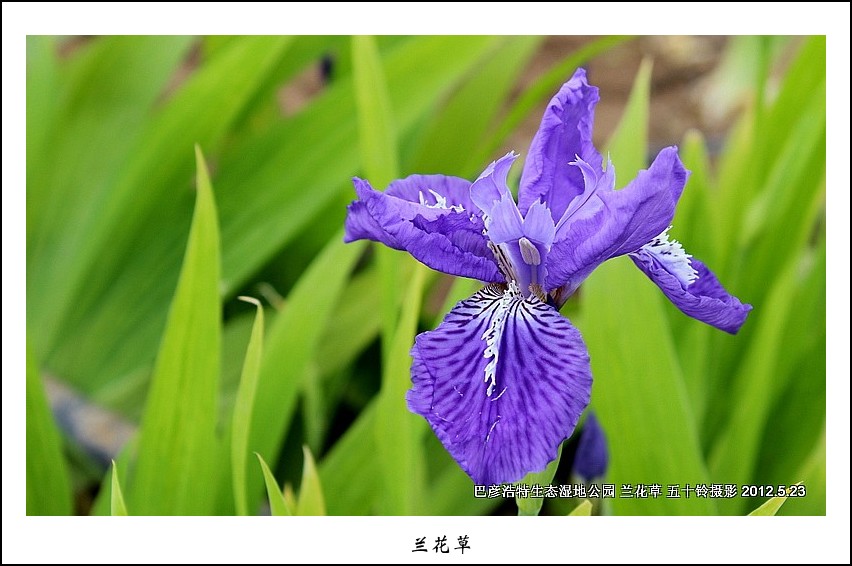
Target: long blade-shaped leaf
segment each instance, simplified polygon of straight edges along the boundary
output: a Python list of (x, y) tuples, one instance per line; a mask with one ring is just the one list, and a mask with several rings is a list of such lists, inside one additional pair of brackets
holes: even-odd
[[(127, 442), (114, 459), (116, 465), (111, 472), (105, 473), (101, 479), (98, 493), (94, 500), (90, 509), (90, 515), (95, 516), (107, 516), (112, 514), (112, 491), (113, 471), (117, 476), (117, 480), (121, 486), (126, 486), (128, 482), (129, 476), (128, 470), (132, 463), (132, 456), (136, 451), (138, 437), (134, 437)], [(124, 499), (125, 490), (122, 488), (122, 495)]]
[(121, 487), (119, 477), (115, 460), (112, 461), (110, 476), (111, 476), (110, 503), (110, 514), (113, 516), (127, 516), (128, 513)]
[[(258, 163), (244, 158), (239, 166), (226, 171), (223, 162), (222, 182), (218, 184), (223, 190), (223, 211), (232, 207), (240, 211), (222, 225), (227, 244), (224, 259), (227, 288), (234, 289), (260, 264), (313, 220), (314, 215), (342, 194), (353, 195), (349, 178), (358, 172), (359, 146), (353, 81), (341, 81), (294, 119), (271, 132), (257, 145), (272, 148), (268, 160)], [(383, 62), (395, 124), (400, 134), (407, 131), (443, 96), (502, 39), (486, 37), (416, 37), (389, 51)]]
[(353, 74), (356, 103), (358, 114), (359, 146), (362, 166), (366, 174), (377, 187), (384, 187), (398, 176), (399, 167), (396, 149), (397, 128), (393, 122), (392, 109), (379, 53), (374, 38), (367, 36), (354, 36), (352, 40)]
[[(44, 137), (35, 134), (33, 152), (27, 154), (29, 176), (27, 180), (28, 220), (28, 295), (39, 299), (28, 302), (28, 322), (40, 329), (37, 339), (44, 355), (49, 355), (65, 314), (80, 307), (79, 301), (72, 301), (78, 285), (93, 285), (86, 260), (102, 261), (101, 253), (113, 243), (121, 231), (115, 228), (127, 219), (120, 214), (113, 226), (106, 226), (103, 204), (114, 195), (113, 187), (147, 124), (152, 106), (189, 44), (188, 37), (132, 37), (113, 36), (94, 39), (83, 46), (60, 76), (61, 82), (50, 95), (56, 105), (43, 117), (34, 117), (35, 128), (43, 120), (53, 118)], [(104, 239), (97, 242), (95, 234), (105, 228)], [(41, 86), (34, 84), (34, 95)]]
[(262, 355), (264, 324), (264, 317), (263, 308), (258, 300), (248, 297), (241, 298), (257, 306), (257, 312), (247, 350), (233, 411), (231, 438), (231, 458), (233, 490), (236, 510), (239, 515), (248, 515), (246, 488), (246, 470), (248, 451), (248, 445), (251, 416), (253, 410)]
[(636, 173), (647, 166), (647, 147), (650, 95), (652, 63), (650, 59), (644, 59), (640, 66), (626, 107), (619, 123), (608, 144), (607, 151), (615, 167), (617, 188), (623, 187), (633, 179)]
[(37, 232), (44, 227), (40, 225), (47, 192), (37, 179), (47, 176), (42, 155), (48, 151), (47, 141), (56, 126), (55, 121), (61, 98), (58, 94), (60, 80), (56, 49), (56, 41), (55, 37), (27, 35), (26, 39), (27, 49), (26, 128), (27, 179), (28, 183), (27, 198), (27, 245), (31, 246), (35, 242)]
[(326, 375), (349, 366), (358, 354), (363, 351), (378, 334), (380, 327), (380, 317), (374, 316), (380, 309), (380, 303), (383, 299), (375, 290), (379, 285), (378, 270), (372, 265), (352, 277), (343, 291), (335, 308), (335, 324), (327, 327), (318, 347), (316, 359), (320, 373)]
[[(708, 235), (714, 232), (707, 212), (712, 206), (711, 180), (709, 168), (709, 158), (703, 137), (696, 131), (688, 131), (678, 153), (686, 167), (691, 172), (688, 183), (678, 203), (673, 224), (673, 235), (688, 246), (689, 252), (709, 265), (714, 265), (715, 251), (718, 241)], [(708, 403), (709, 391), (708, 367), (710, 358), (709, 338), (717, 330), (683, 315), (673, 304), (667, 310), (673, 336), (677, 337), (677, 352), (697, 425), (700, 431)]]
[(346, 497), (331, 497), (327, 502), (329, 515), (365, 515), (371, 512), (373, 504), (381, 495), (376, 488), (376, 480), (379, 470), (375, 456), (376, 440), (374, 432), (378, 406), (373, 402), (364, 408), (357, 419), (337, 442), (321, 463), (319, 468), (320, 478), (327, 492), (331, 494), (346, 493)]
[[(399, 175), (396, 133), (385, 77), (375, 40), (368, 36), (354, 36), (352, 40), (352, 59), (354, 88), (358, 118), (359, 147), (362, 167), (365, 175), (376, 187), (383, 188)], [(377, 260), (381, 276), (382, 314), (382, 345), (383, 359), (387, 359), (397, 318), (398, 300), (402, 267), (399, 256), (393, 251), (388, 249), (378, 249)]]
[[(269, 330), (262, 360), (254, 411), (252, 417), (249, 445), (260, 453), (275, 456), (289, 425), (309, 362), (316, 352), (317, 344), (331, 316), (338, 297), (353, 266), (363, 251), (363, 243), (343, 244), (342, 233), (337, 233), (308, 269), (288, 296), (288, 301), (284, 312), (277, 316)], [(248, 478), (249, 509), (256, 500), (260, 477), (251, 474)]]
[(299, 493), (297, 509), (297, 515), (304, 516), (312, 515), (313, 516), (326, 514), (325, 500), (319, 476), (314, 459), (309, 449), (305, 446), (303, 449), (304, 461), (302, 478)]
[(390, 515), (411, 515), (419, 509), (419, 498), (423, 490), (423, 480), (422, 455), (419, 450), (424, 424), (420, 418), (408, 411), (405, 401), (405, 395), (410, 386), (410, 374), (411, 360), (409, 353), (414, 340), (421, 301), (425, 267), (417, 266), (405, 297), (401, 314), (383, 370), (382, 385), (379, 395), (375, 426), (376, 444), (383, 494), (379, 501), (381, 514)]
[[(701, 453), (696, 425), (659, 292), (625, 257), (606, 262), (595, 271), (584, 286), (582, 295), (583, 323), (580, 327), (589, 349), (594, 379), (592, 398), (602, 422), (606, 422), (612, 460), (608, 476), (614, 483), (679, 484), (707, 482), (707, 474)], [(624, 115), (610, 146), (612, 159), (622, 186), (634, 177), (638, 169), (645, 166), (646, 137), (651, 66), (647, 62), (642, 65)], [(708, 499), (630, 499), (620, 498), (613, 501), (614, 512), (625, 514), (702, 514), (713, 511), (713, 503)]]
[(291, 508), (283, 494), (273, 474), (260, 454), (255, 453), (261, 468), (267, 492), (268, 499), (270, 506), (272, 516), (289, 516), (293, 515)]
[(202, 152), (197, 147), (197, 199), (183, 266), (155, 367), (147, 403), (140, 430), (138, 458), (129, 493), (130, 507), (138, 514), (205, 514), (211, 510), (217, 470), (215, 429), (217, 420), (216, 400), (219, 376), (220, 323), (221, 309), (219, 294), (220, 266), (218, 225), (214, 198)]
[(237, 38), (194, 73), (153, 117), (149, 117), (129, 157), (98, 199), (88, 198), (87, 207), (96, 211), (89, 223), (75, 224), (75, 229), (86, 233), (79, 245), (59, 247), (64, 260), (70, 262), (61, 273), (61, 287), (67, 301), (57, 307), (68, 312), (61, 325), (61, 335), (75, 337), (50, 354), (49, 363), (64, 377), (89, 392), (113, 376), (127, 373), (152, 358), (165, 321), (166, 309), (179, 270), (193, 197), (188, 182), (192, 174), (192, 163), (186, 156), (195, 142), (212, 151), (219, 149), (231, 123), (240, 115), (290, 42), (288, 38), (254, 36)]
[(826, 437), (825, 422), (823, 428), (813, 447), (812, 451), (793, 478), (801, 480), (803, 487), (796, 492), (804, 497), (791, 497), (781, 509), (780, 515), (826, 515)]
[[(713, 477), (726, 483), (748, 483), (752, 478), (760, 447), (759, 442), (776, 389), (773, 383), (778, 371), (777, 354), (790, 311), (788, 306), (796, 290), (796, 274), (797, 262), (791, 261), (781, 275), (772, 285), (769, 297), (762, 309), (762, 315), (756, 322), (753, 341), (733, 382), (733, 387), (729, 392), (729, 398), (736, 401), (729, 421), (714, 446), (709, 459)], [(741, 510), (742, 502), (737, 500), (723, 500), (722, 510), (737, 515)]]
[[(771, 485), (786, 484), (793, 480), (804, 479), (804, 475), (798, 475), (803, 461), (808, 458), (824, 429), (826, 414), (826, 261), (826, 241), (822, 239), (815, 264), (810, 266), (810, 272), (789, 306), (790, 312), (782, 344), (779, 348), (776, 379), (775, 402), (767, 414), (766, 426), (762, 436), (755, 477)], [(785, 511), (802, 506), (796, 500), (785, 504)], [(800, 276), (806, 273), (810, 260), (800, 263)], [(813, 502), (818, 496), (810, 490), (807, 498)]]
[[(640, 483), (683, 486), (687, 484), (708, 483), (708, 475), (702, 458), (697, 430), (658, 290), (625, 258), (618, 258), (599, 267), (584, 286), (582, 301), (585, 315), (580, 327), (590, 352), (594, 379), (592, 398), (602, 422), (606, 422), (611, 461), (608, 477), (615, 485)], [(662, 498), (634, 499), (616, 498), (613, 502), (615, 514), (705, 514), (715, 510), (711, 499)]]
[[(307, 227), (323, 222), (325, 238), (343, 218), (343, 206), (321, 217), (344, 193), (351, 195), (350, 177), (358, 171), (357, 135), (352, 80), (336, 81), (303, 111), (292, 118), (229, 145), (219, 162), (217, 184), (223, 239), (223, 269), (225, 294), (230, 295), (286, 244), (292, 243)], [(86, 282), (85, 299), (75, 300), (73, 318), (60, 333), (68, 338), (48, 359), (50, 367), (86, 391), (98, 389), (114, 376), (144, 370), (154, 356), (165, 319), (165, 308), (180, 266), (180, 253), (186, 238), (191, 201), (189, 191), (164, 192), (160, 189), (132, 241), (132, 250), (115, 253), (121, 264), (117, 272), (100, 263), (99, 268), (108, 273)], [(482, 37), (420, 37), (400, 42), (388, 51), (384, 61), (395, 118), (402, 133), (410, 130), (431, 106), (454, 87), (501, 39)], [(199, 80), (207, 84), (193, 92), (213, 91), (233, 102), (223, 109), (221, 102), (201, 96), (181, 101), (181, 111), (169, 117), (193, 122), (200, 111), (216, 124), (216, 131), (198, 139), (221, 139), (219, 125), (228, 122), (246, 98), (218, 88), (212, 78), (228, 77), (228, 89), (242, 85), (249, 92), (268, 75), (264, 57), (276, 58), (282, 51), (274, 38), (236, 38), (216, 53), (207, 70), (199, 69)], [(152, 124), (151, 130), (171, 132), (162, 136), (172, 139), (171, 147), (164, 144), (140, 157), (144, 166), (133, 166), (126, 176), (139, 181), (129, 192), (147, 200), (151, 182), (169, 190), (182, 185), (189, 174), (183, 163), (174, 166), (173, 157), (184, 153), (176, 148), (197, 126), (192, 122), (180, 130), (162, 120)], [(161, 150), (166, 161), (152, 165)]]
[(26, 393), (26, 503), (27, 515), (69, 515), (71, 511), (71, 489), (62, 452), (62, 442), (50, 411), (31, 344), (27, 344)]
[[(713, 358), (710, 393), (704, 434), (712, 445), (721, 442), (720, 438), (730, 433), (732, 420), (743, 419), (734, 412), (752, 413), (748, 420), (761, 430), (737, 432), (744, 435), (766, 435), (760, 451), (766, 455), (755, 470), (761, 483), (768, 480), (789, 481), (789, 474), (812, 442), (823, 417), (810, 409), (807, 400), (821, 397), (824, 383), (824, 347), (812, 343), (823, 334), (818, 330), (802, 334), (802, 328), (824, 328), (824, 308), (813, 302), (819, 291), (802, 299), (800, 290), (791, 290), (787, 304), (776, 303), (773, 294), (793, 268), (797, 281), (808, 271), (813, 249), (824, 236), (825, 194), (825, 155), (826, 141), (824, 39), (806, 39), (796, 60), (782, 82), (777, 100), (760, 117), (760, 129), (741, 127), (720, 160), (720, 182), (710, 213), (716, 213), (714, 236), (722, 242), (720, 268), (727, 273), (716, 272), (738, 295), (754, 305), (755, 321), (747, 324), (734, 344), (723, 344), (725, 337), (715, 335), (709, 340)], [(796, 414), (804, 413), (807, 423), (800, 438), (774, 436), (759, 419), (791, 419), (764, 406), (783, 395), (790, 379), (800, 382), (796, 385), (809, 390), (806, 396), (787, 399), (783, 404)], [(733, 392), (745, 393), (743, 369), (758, 348), (768, 357), (758, 376), (747, 376), (752, 384), (760, 380), (769, 366), (775, 367), (775, 375), (761, 386), (748, 389), (754, 397), (731, 396)], [(760, 329), (766, 316), (778, 323), (787, 320), (781, 336), (765, 341), (772, 323)], [(824, 269), (810, 288), (825, 288)], [(823, 317), (803, 316), (803, 309), (811, 307)], [(788, 454), (785, 442), (792, 440), (797, 447)], [(751, 454), (744, 454), (741, 463), (757, 461)], [(808, 350), (823, 350), (808, 362)], [(745, 116), (746, 127), (756, 121)], [(803, 372), (792, 373), (799, 363)], [(787, 281), (799, 288), (800, 282)]]
[(413, 159), (413, 171), (454, 173), (468, 177), (477, 175), (493, 157), (472, 150), (483, 145), (484, 141), (501, 140), (484, 134), (493, 130), (495, 119), (503, 108), (511, 89), (515, 86), (519, 74), (524, 70), (543, 38), (539, 37), (509, 37), (478, 67), (438, 115), (426, 125), (422, 138), (418, 141), (417, 152)]

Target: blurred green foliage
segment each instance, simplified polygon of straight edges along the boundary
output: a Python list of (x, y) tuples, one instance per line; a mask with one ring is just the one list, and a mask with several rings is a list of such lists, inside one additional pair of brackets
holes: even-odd
[[(626, 38), (600, 38), (555, 65), (515, 99), (512, 92), (543, 39), (534, 37), (98, 37), (83, 40), (30, 36), (27, 45), (27, 513), (71, 514), (73, 492), (101, 483), (92, 514), (258, 514), (267, 501), (273, 514), (484, 514), (494, 512), (502, 500), (473, 498), (473, 485), (419, 418), (405, 409), (410, 344), (416, 332), (432, 328), (454, 301), (471, 294), (476, 284), (436, 275), (406, 256), (362, 243), (343, 245), (341, 228), (354, 174), (383, 185), (397, 176), (430, 171), (473, 178), (524, 118), (537, 113), (573, 69)], [(806, 485), (807, 497), (787, 499), (778, 514), (825, 514), (825, 38), (733, 38), (716, 81), (732, 77), (750, 99), (718, 156), (709, 154), (700, 132), (690, 132), (679, 147), (691, 174), (671, 233), (711, 267), (731, 291), (755, 307), (749, 321), (735, 338), (682, 316), (626, 259), (606, 263), (565, 308), (589, 344), (595, 380), (592, 402), (610, 441), (609, 483)], [(60, 437), (44, 397), (43, 376), (60, 380), (139, 429), (111, 470), (81, 464), (73, 436)], [(646, 165), (651, 62), (642, 66), (618, 129), (607, 146), (622, 182)], [(763, 501), (736, 499), (614, 499), (616, 514), (747, 514)], [(282, 113), (278, 92), (296, 76), (318, 71), (321, 58), (335, 63), (316, 94)], [(236, 299), (239, 294), (263, 298), (266, 317)], [(542, 513), (570, 511), (546, 502)], [(555, 484), (570, 481), (551, 468)]]

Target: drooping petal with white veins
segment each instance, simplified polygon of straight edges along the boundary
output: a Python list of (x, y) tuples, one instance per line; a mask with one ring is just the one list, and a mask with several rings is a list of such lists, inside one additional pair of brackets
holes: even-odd
[(599, 265), (608, 259), (636, 251), (666, 229), (671, 223), (677, 203), (683, 190), (688, 174), (677, 154), (677, 148), (672, 146), (662, 150), (648, 169), (640, 171), (636, 178), (620, 191), (606, 185), (615, 181), (608, 174), (578, 160), (578, 168), (596, 189), (585, 194), (579, 206), (570, 213), (570, 218), (560, 220), (547, 265), (548, 285), (552, 288), (567, 286), (569, 295)]
[[(453, 275), (468, 277), (488, 282), (501, 282), (505, 280), (487, 246), (487, 239), (482, 233), (484, 225), (478, 210), (469, 200), (465, 201), (456, 194), (460, 183), (445, 181), (453, 178), (442, 176), (414, 176), (394, 182), (386, 192), (375, 191), (367, 181), (357, 178), (353, 179), (358, 199), (349, 206), (346, 220), (344, 241), (349, 242), (361, 239), (368, 239), (380, 242), (395, 249), (406, 251), (426, 265), (436, 270)], [(442, 197), (438, 198), (431, 194), (425, 205), (420, 203), (418, 186), (439, 188), (430, 189)], [(444, 181), (444, 185), (437, 183), (407, 183), (411, 178)], [(437, 192), (443, 188), (450, 197)], [(418, 198), (414, 202), (403, 197)], [(466, 204), (470, 209), (461, 209)]]
[(634, 263), (647, 275), (680, 310), (689, 316), (732, 334), (736, 334), (745, 321), (752, 308), (751, 304), (744, 304), (736, 297), (728, 293), (713, 273), (700, 261), (680, 251), (671, 252), (668, 241), (660, 242), (658, 238), (636, 252), (629, 254)]
[(406, 396), (410, 410), (425, 417), (445, 447), (476, 484), (487, 485), (518, 481), (527, 473), (541, 470), (556, 457), (559, 444), (572, 433), (580, 415), (589, 402), (592, 381), (588, 353), (578, 330), (554, 309), (534, 297), (522, 298), (513, 284), (507, 291), (504, 286), (490, 285), (454, 307), (437, 329), (419, 335), (411, 352), (413, 386)]
[(549, 206), (554, 224), (558, 221), (573, 198), (582, 193), (584, 189), (583, 177), (578, 169), (567, 164), (577, 155), (600, 171), (603, 160), (591, 141), (595, 106), (599, 99), (598, 88), (587, 83), (585, 70), (579, 68), (551, 100), (546, 109), (525, 161), (519, 189), (519, 208), (524, 215), (534, 202), (543, 200)]

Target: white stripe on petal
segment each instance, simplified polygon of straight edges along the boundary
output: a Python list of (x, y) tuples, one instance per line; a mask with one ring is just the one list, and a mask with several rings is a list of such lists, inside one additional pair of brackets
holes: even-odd
[(490, 382), (487, 388), (487, 396), (491, 397), (496, 383), (495, 373), (499, 359), (499, 348), (507, 313), (512, 302), (521, 299), (519, 288), (514, 280), (510, 280), (507, 289), (503, 294), (497, 306), (488, 329), (483, 334), (481, 338), (486, 342), (486, 348), (482, 357), (490, 360), (486, 366), (484, 382)]

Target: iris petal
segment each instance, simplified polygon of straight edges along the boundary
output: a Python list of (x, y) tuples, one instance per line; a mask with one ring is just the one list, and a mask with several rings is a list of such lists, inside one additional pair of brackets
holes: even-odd
[(595, 106), (599, 99), (598, 88), (588, 85), (585, 70), (579, 68), (570, 80), (565, 83), (549, 103), (527, 155), (520, 183), (518, 206), (524, 216), (535, 201), (544, 201), (550, 209), (554, 223), (560, 219), (572, 199), (583, 192), (584, 185), (581, 173), (577, 168), (567, 165), (577, 155), (598, 170), (602, 169), (602, 159), (592, 142), (592, 131)]
[(697, 278), (685, 285), (682, 277), (663, 261), (658, 258), (650, 248), (644, 247), (638, 251), (630, 254), (632, 260), (662, 291), (680, 310), (689, 316), (729, 333), (736, 334), (745, 321), (752, 308), (751, 304), (744, 304), (736, 297), (728, 293), (713, 273), (700, 261), (693, 257), (689, 260), (692, 267), (697, 273)]
[(407, 251), (424, 264), (439, 271), (453, 275), (468, 277), (488, 282), (501, 282), (505, 280), (497, 267), (492, 254), (484, 252), (487, 248), (487, 240), (482, 233), (482, 219), (471, 212), (457, 212), (448, 208), (441, 208), (411, 201), (401, 197), (412, 197), (415, 185), (394, 185), (408, 189), (408, 193), (397, 192), (400, 196), (374, 190), (367, 181), (355, 177), (354, 182), (358, 199), (349, 206), (345, 227), (345, 242), (361, 239), (368, 239), (380, 242), (395, 249)]
[(437, 174), (428, 175), (414, 174), (402, 179), (393, 181), (386, 189), (385, 194), (420, 204), (422, 198), (430, 206), (439, 207), (442, 199), (446, 208), (460, 207), (469, 212), (475, 212), (476, 209), (470, 198), (470, 192), (471, 182), (465, 179), (457, 177)]
[(456, 305), (437, 329), (419, 335), (412, 350), (412, 387), (407, 396), (409, 409), (425, 417), (445, 447), (477, 484), (486, 485), (518, 481), (528, 472), (541, 470), (556, 457), (559, 444), (572, 433), (580, 415), (589, 402), (591, 379), (588, 352), (577, 329), (554, 309), (533, 297), (523, 298), (514, 290), (492, 284)]
[[(618, 190), (599, 186), (605, 175), (602, 171), (593, 181), (597, 188), (568, 220), (560, 223), (547, 264), (548, 286), (552, 288), (567, 286), (569, 294), (599, 265), (608, 259), (635, 251), (665, 230), (671, 223), (676, 205), (688, 177), (688, 172), (680, 161), (675, 146), (661, 151), (648, 169), (641, 171), (624, 189)], [(585, 173), (598, 175), (592, 166)]]
[(514, 152), (509, 152), (504, 156), (488, 165), (488, 166), (471, 186), (470, 191), (470, 198), (486, 217), (486, 225), (491, 233), (490, 238), (496, 243), (518, 238), (522, 235), (520, 229), (522, 218), (515, 204), (507, 185), (508, 173), (513, 163), (518, 157)]

